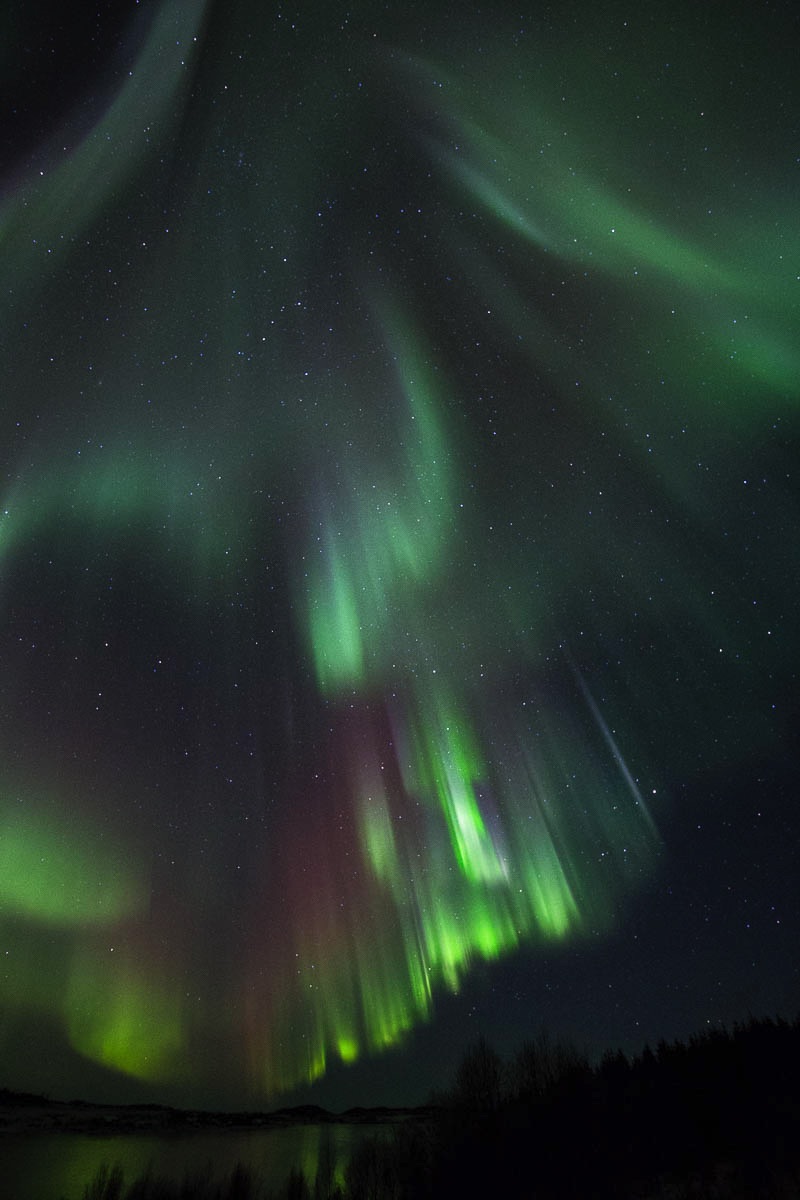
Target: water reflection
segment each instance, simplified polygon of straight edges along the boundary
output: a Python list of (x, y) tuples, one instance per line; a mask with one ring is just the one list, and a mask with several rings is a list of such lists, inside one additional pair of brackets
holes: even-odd
[(148, 1171), (177, 1183), (201, 1173), (203, 1177), (226, 1178), (238, 1163), (253, 1172), (261, 1189), (267, 1192), (283, 1188), (292, 1170), (301, 1169), (312, 1189), (319, 1170), (332, 1171), (335, 1181), (342, 1184), (347, 1163), (358, 1142), (377, 1133), (376, 1128), (342, 1125), (302, 1125), (266, 1130), (215, 1131), (166, 1137), (147, 1135), (106, 1136), (82, 1134), (7, 1136), (0, 1139), (0, 1177), (13, 1200), (81, 1200), (86, 1186), (104, 1163), (122, 1165), (126, 1186)]

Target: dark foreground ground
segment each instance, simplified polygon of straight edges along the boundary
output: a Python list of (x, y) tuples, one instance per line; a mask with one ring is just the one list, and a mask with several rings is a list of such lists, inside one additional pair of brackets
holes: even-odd
[(394, 1129), (359, 1144), (342, 1176), (336, 1176), (330, 1162), (320, 1162), (313, 1180), (296, 1171), (277, 1194), (241, 1167), (225, 1180), (193, 1179), (179, 1185), (151, 1178), (125, 1182), (111, 1165), (86, 1187), (85, 1200), (338, 1200), (440, 1200), (445, 1197), (535, 1200), (690, 1200), (743, 1200), (751, 1197), (778, 1200), (800, 1197), (800, 1022), (760, 1020), (728, 1030), (715, 1028), (684, 1043), (663, 1043), (632, 1060), (611, 1052), (595, 1067), (574, 1047), (542, 1036), (522, 1047), (513, 1062), (504, 1063), (482, 1039), (467, 1051), (449, 1091), (423, 1110), (357, 1110), (335, 1115), (313, 1107), (258, 1114), (185, 1113), (154, 1107), (105, 1108), (77, 1103), (65, 1105), (0, 1093), (0, 1130), (137, 1132), (218, 1128), (264, 1128), (295, 1123), (391, 1123)]

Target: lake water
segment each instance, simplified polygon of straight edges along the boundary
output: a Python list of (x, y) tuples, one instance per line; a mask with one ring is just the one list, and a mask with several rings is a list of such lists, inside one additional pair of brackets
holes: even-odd
[(275, 1190), (283, 1186), (292, 1169), (302, 1168), (312, 1188), (321, 1157), (331, 1162), (340, 1182), (349, 1156), (360, 1141), (390, 1128), (340, 1125), (301, 1125), (269, 1130), (211, 1131), (169, 1136), (141, 1135), (136, 1134), (109, 1136), (65, 1133), (0, 1136), (0, 1195), (15, 1200), (81, 1200), (84, 1188), (103, 1163), (123, 1166), (126, 1185), (150, 1169), (154, 1175), (177, 1181), (201, 1173), (223, 1179), (239, 1163), (255, 1172), (259, 1184)]

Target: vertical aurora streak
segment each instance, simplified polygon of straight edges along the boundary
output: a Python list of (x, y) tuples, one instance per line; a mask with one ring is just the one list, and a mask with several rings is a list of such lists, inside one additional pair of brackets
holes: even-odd
[[(798, 514), (782, 447), (798, 416), (798, 232), (782, 168), (738, 172), (762, 134), (739, 110), (740, 144), (731, 147), (702, 63), (688, 53), (674, 94), (653, 75), (670, 29), (611, 14), (602, 54), (594, 24), (452, 30), (355, 6), (347, 21), (303, 9), (295, 22), (255, 4), (162, 1), (119, 33), (119, 68), (102, 104), (83, 91), (4, 177), (0, 221), (6, 283), (0, 296), (5, 388), (0, 459), (0, 948), (6, 956), (0, 1047), (45, 1022), (65, 1061), (92, 1065), (91, 1086), (121, 1078), (171, 1097), (281, 1097), (411, 1040), (479, 971), (611, 937), (661, 870), (676, 778), (738, 762), (740, 717), (721, 716), (720, 695), (759, 698), (746, 730), (754, 758), (777, 744), (775, 702), (753, 663), (777, 674), (796, 643), (782, 600), (791, 573), (785, 513)], [(714, 38), (737, 48), (738, 31), (714, 26)]]

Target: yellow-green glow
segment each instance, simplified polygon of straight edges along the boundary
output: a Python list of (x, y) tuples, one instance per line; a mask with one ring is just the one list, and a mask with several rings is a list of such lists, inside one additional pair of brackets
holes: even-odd
[(113, 846), (78, 819), (68, 820), (56, 800), (46, 804), (32, 800), (7, 801), (0, 809), (0, 901), (6, 913), (13, 912), (47, 923), (63, 926), (105, 923), (136, 913), (146, 904), (147, 882), (128, 854)]
[(399, 858), (388, 804), (385, 796), (378, 794), (364, 797), (361, 808), (361, 830), (365, 851), (376, 877), (385, 883), (399, 883), (401, 878)]
[(555, 938), (562, 938), (575, 926), (578, 916), (578, 909), (562, 868), (556, 859), (538, 871), (531, 871), (526, 881), (528, 895), (537, 924), (545, 935)]
[(106, 946), (76, 958), (65, 1002), (69, 1037), (74, 1048), (93, 1061), (149, 1082), (163, 1082), (180, 1076), (188, 1068), (184, 1060), (184, 1021), (177, 987), (154, 981), (144, 963), (138, 964), (128, 958), (124, 949)]
[[(335, 913), (348, 910), (346, 883), (320, 889), (317, 935), (309, 941), (307, 917), (298, 932), (300, 966), (292, 1009), (310, 1005), (315, 1033), (306, 1046), (311, 1057), (305, 1068), (286, 1060), (279, 1069), (285, 1087), (300, 1073), (309, 1080), (321, 1071), (330, 1052), (347, 1062), (398, 1043), (416, 1023), (430, 1018), (437, 985), (456, 992), (475, 960), (491, 961), (532, 939), (561, 940), (581, 929), (586, 913), (602, 921), (599, 881), (588, 863), (578, 872), (574, 861), (582, 856), (580, 835), (555, 798), (578, 782), (588, 790), (593, 784), (593, 765), (588, 759), (577, 773), (574, 752), (565, 750), (562, 764), (560, 739), (547, 733), (548, 756), (540, 762), (524, 745), (509, 751), (515, 767), (507, 779), (497, 779), (466, 706), (456, 701), (452, 686), (440, 680), (410, 691), (393, 727), (402, 791), (394, 791), (380, 754), (369, 742), (360, 742), (361, 757), (353, 760), (360, 841), (365, 861), (380, 891), (380, 899), (354, 922), (339, 924)], [(609, 808), (611, 822), (621, 810), (618, 795)], [(349, 947), (346, 957), (332, 949), (338, 944)], [(597, 805), (593, 820), (603, 820), (603, 808)]]
[(408, 652), (401, 637), (403, 622), (414, 622), (420, 606), (442, 570), (447, 536), (454, 518), (453, 481), (435, 378), (418, 347), (419, 340), (393, 312), (385, 321), (388, 344), (396, 344), (398, 413), (391, 467), (377, 474), (372, 466), (373, 446), (368, 446), (352, 460), (331, 504), (323, 506), (318, 520), (324, 531), (310, 561), (304, 586), (309, 640), (319, 688), (332, 694), (379, 679), (396, 656), (406, 660)]
[(477, 741), (464, 715), (441, 690), (432, 688), (432, 701), (426, 700), (422, 715), (410, 727), (409, 761), (405, 766), (405, 783), (409, 791), (429, 803), (435, 797), (446, 820), (454, 855), (461, 871), (473, 881), (500, 881), (504, 875), (503, 865), (493, 844), (480, 810), (477, 788), (487, 780)]
[[(611, 930), (655, 862), (661, 797), (653, 798), (663, 697), (670, 696), (683, 761), (662, 774), (677, 779), (714, 720), (697, 674), (728, 654), (745, 681), (749, 651), (788, 644), (782, 597), (764, 586), (771, 560), (780, 559), (793, 498), (783, 456), (800, 373), (796, 288), (800, 241), (788, 192), (736, 167), (736, 188), (719, 185), (694, 118), (658, 168), (652, 133), (628, 107), (598, 119), (593, 93), (634, 87), (623, 70), (613, 83), (518, 39), (444, 48), (443, 61), (409, 60), (420, 121), (403, 104), (388, 124), (399, 162), (420, 164), (409, 194), (393, 196), (374, 171), (335, 165), (347, 101), (334, 59), (313, 94), (248, 131), (247, 64), (204, 40), (208, 0), (163, 0), (141, 31), (143, 50), (92, 127), (2, 194), (0, 238), (13, 284), (2, 302), (12, 352), (0, 541), (5, 642), (3, 753), (25, 779), (41, 760), (48, 779), (86, 779), (86, 788), (0, 802), (0, 926), (8, 971), (1, 999), (14, 1020), (40, 1020), (91, 1062), (151, 1083), (195, 1082), (197, 1046), (209, 1045), (236, 1086), (245, 1075), (261, 1101), (399, 1044), (483, 963)], [(781, 711), (762, 695), (758, 717), (770, 746)], [(208, 27), (223, 37), (224, 5)]]
[(310, 636), (314, 650), (317, 678), (323, 689), (363, 678), (365, 667), (364, 633), (356, 590), (355, 579), (334, 539), (329, 537), (324, 574), (328, 577), (317, 582), (317, 592), (310, 602), (309, 613)]
[[(114, 544), (123, 532), (139, 535), (148, 547), (148, 552), (166, 566), (179, 559), (182, 569), (178, 578), (185, 579), (189, 571), (195, 581), (224, 577), (235, 561), (233, 528), (235, 515), (217, 474), (190, 462), (154, 460), (151, 456), (116, 445), (91, 450), (32, 487), (24, 478), (6, 493), (0, 513), (0, 560), (39, 537), (67, 538), (75, 545), (107, 538)], [(164, 571), (165, 580), (179, 582), (170, 571)]]
[(355, 1062), (359, 1054), (359, 1047), (356, 1039), (342, 1036), (337, 1039), (336, 1048), (340, 1058), (345, 1063), (351, 1063)]

